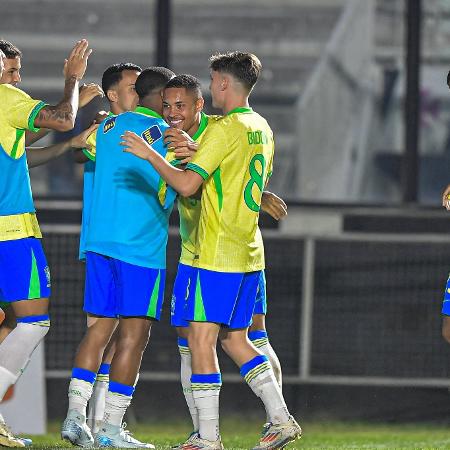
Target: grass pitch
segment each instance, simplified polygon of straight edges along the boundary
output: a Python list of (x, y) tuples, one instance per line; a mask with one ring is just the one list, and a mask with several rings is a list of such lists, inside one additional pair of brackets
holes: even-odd
[[(343, 423), (301, 422), (304, 435), (301, 439), (289, 445), (287, 449), (407, 449), (419, 449), (423, 450), (440, 449), (450, 449), (450, 432), (449, 427), (427, 424), (391, 425), (383, 424)], [(154, 443), (158, 449), (167, 449), (171, 446), (185, 439), (190, 431), (187, 422), (177, 421), (171, 424), (167, 422), (156, 422), (138, 425), (130, 427), (136, 437), (144, 441)], [(251, 449), (257, 442), (262, 424), (253, 420), (249, 422), (244, 419), (222, 420), (221, 425), (223, 442), (226, 449)], [(46, 436), (34, 437), (34, 448), (50, 449), (72, 447), (59, 439), (59, 423), (52, 423), (49, 427), (49, 432)]]

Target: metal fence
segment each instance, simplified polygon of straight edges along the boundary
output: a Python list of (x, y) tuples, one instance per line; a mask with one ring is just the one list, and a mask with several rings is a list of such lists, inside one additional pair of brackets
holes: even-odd
[[(334, 384), (437, 387), (448, 385), (450, 347), (440, 337), (441, 320), (440, 311), (443, 288), (450, 266), (450, 238), (438, 236), (397, 236), (372, 234), (346, 235), (331, 237), (284, 236), (276, 232), (265, 231), (269, 312), (267, 319), (270, 338), (283, 366), (285, 384)], [(75, 350), (85, 330), (85, 319), (82, 309), (84, 277), (84, 265), (77, 260), (78, 236), (77, 227), (58, 226), (46, 229), (44, 244), (52, 271), (53, 291), (51, 311), (52, 327), (46, 341), (46, 366), (48, 378), (68, 378)], [(168, 247), (168, 269), (163, 320), (153, 328), (150, 343), (143, 360), (141, 380), (179, 380), (179, 361), (175, 333), (169, 324), (169, 304), (179, 251), (179, 239), (174, 231), (170, 236)], [(230, 359), (223, 356), (220, 360), (225, 379), (232, 382), (242, 380)]]

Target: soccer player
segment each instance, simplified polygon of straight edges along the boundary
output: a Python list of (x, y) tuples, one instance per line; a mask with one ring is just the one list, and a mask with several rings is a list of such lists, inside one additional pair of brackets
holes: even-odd
[[(97, 120), (100, 124), (105, 118), (120, 114), (124, 112), (134, 110), (138, 102), (138, 97), (135, 88), (135, 84), (138, 76), (142, 70), (139, 66), (131, 63), (122, 63), (112, 65), (106, 69), (102, 76), (102, 89), (106, 96), (111, 110), (98, 116)], [(96, 377), (92, 395), (90, 399), (87, 423), (92, 432), (96, 434), (104, 415), (105, 398), (108, 387), (110, 366), (114, 354), (117, 331), (112, 337), (103, 355), (103, 359)], [(95, 161), (92, 148), (95, 148), (95, 132), (88, 141), (90, 148), (77, 155), (78, 162), (84, 163), (82, 224), (80, 238), (80, 259), (85, 260), (85, 241), (89, 219), (89, 214), (94, 181)], [(97, 321), (97, 317), (87, 314), (87, 325), (90, 326)]]
[(168, 127), (162, 119), (162, 90), (174, 74), (168, 69), (155, 67), (146, 69), (137, 78), (135, 86), (139, 99), (139, 105), (134, 112), (127, 112), (103, 121), (96, 133), (95, 178), (85, 248), (87, 266), (84, 311), (99, 318), (87, 330), (76, 355), (69, 390), (69, 405), (67, 417), (62, 426), (62, 437), (79, 446), (92, 446), (94, 440), (86, 423), (86, 405), (90, 398), (103, 353), (116, 327), (118, 331), (116, 349), (111, 363), (109, 387), (106, 397), (104, 418), (95, 437), (95, 445), (101, 447), (140, 448), (155, 448), (150, 444), (144, 444), (125, 432), (121, 426), (124, 415), (132, 399), (136, 379), (148, 340), (152, 321), (159, 320), (162, 305), (165, 279), (165, 250), (168, 237), (168, 219), (176, 193), (169, 189), (159, 196), (160, 176), (151, 166), (123, 152), (119, 144), (121, 135), (127, 130), (133, 129), (154, 146), (164, 159), (166, 152), (162, 135)]
[[(17, 320), (17, 326), (0, 345), (0, 399), (9, 387), (15, 383), (25, 368), (34, 350), (46, 335), (50, 325), (48, 310), (50, 291), (50, 273), (40, 241), (41, 235), (35, 214), (25, 153), (25, 130), (35, 131), (42, 127), (63, 131), (67, 131), (73, 128), (78, 108), (78, 85), (85, 72), (89, 55), (88, 42), (84, 39), (76, 43), (66, 62), (64, 97), (56, 106), (49, 106), (39, 100), (34, 100), (24, 92), (8, 84), (0, 84), (0, 165), (3, 175), (0, 180), (0, 300), (10, 303)], [(5, 424), (0, 423), (0, 445), (15, 447), (24, 447), (24, 443), (13, 436)], [(3, 76), (5, 58), (1, 57), (0, 75)]]
[(247, 331), (251, 321), (259, 281), (264, 265), (264, 252), (262, 238), (258, 228), (258, 220), (262, 191), (271, 173), (274, 147), (272, 132), (266, 121), (249, 107), (248, 98), (261, 70), (261, 65), (256, 55), (240, 52), (215, 55), (211, 58), (211, 93), (214, 107), (222, 109), (224, 117), (209, 124), (198, 150), (184, 171), (172, 166), (141, 138), (129, 130), (123, 137), (124, 150), (148, 161), (159, 172), (166, 182), (183, 196), (191, 196), (202, 186), (201, 209), (195, 252), (194, 268), (190, 274), (184, 318), (190, 322), (188, 340), (192, 361), (191, 385), (195, 404), (199, 414), (199, 433), (180, 447), (186, 449), (223, 449), (219, 431), (219, 396), (221, 385), (221, 377), (216, 352), (216, 344), (220, 331), (222, 346), (240, 368), (241, 374), (254, 392), (263, 402), (270, 421), (255, 449), (278, 449), (301, 436), (301, 428), (289, 413), (267, 357), (261, 354), (248, 340)]
[[(167, 123), (172, 127), (165, 132), (165, 140), (170, 142), (171, 151), (166, 158), (175, 166), (189, 162), (194, 154), (204, 135), (210, 120), (215, 121), (221, 116), (207, 116), (202, 111), (204, 103), (199, 80), (191, 75), (183, 74), (175, 77), (168, 83), (164, 91), (163, 100), (163, 116)], [(171, 324), (176, 328), (178, 336), (178, 344), (181, 361), (181, 382), (184, 394), (192, 419), (194, 430), (193, 436), (198, 430), (198, 413), (195, 407), (192, 392), (190, 379), (191, 375), (191, 357), (187, 340), (189, 323), (183, 317), (183, 312), (189, 276), (194, 262), (196, 238), (201, 206), (200, 199), (179, 197), (177, 201), (180, 219), (181, 253), (177, 274), (173, 289), (171, 308)], [(258, 294), (249, 335), (250, 340), (269, 358), (279, 385), (281, 386), (281, 367), (278, 359), (268, 340), (265, 325), (265, 315), (267, 311), (265, 278), (263, 272), (258, 287)], [(262, 196), (261, 208), (278, 220), (287, 214), (286, 205), (281, 198), (265, 190)]]

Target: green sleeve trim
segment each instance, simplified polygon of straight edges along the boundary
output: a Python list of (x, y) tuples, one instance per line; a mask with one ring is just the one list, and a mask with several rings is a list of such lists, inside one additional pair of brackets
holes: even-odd
[(204, 169), (197, 165), (192, 163), (188, 163), (186, 167), (186, 169), (191, 170), (197, 173), (205, 180), (206, 180), (210, 177), (209, 176), (208, 172), (204, 170)]
[(91, 153), (90, 152), (87, 148), (83, 148), (82, 151), (84, 155), (92, 161), (95, 162), (96, 158), (94, 157), (96, 156)]
[(32, 110), (28, 119), (28, 130), (35, 132), (36, 132), (40, 131), (40, 128), (34, 126), (34, 122), (38, 114), (47, 104), (41, 101), (40, 101)]
[(205, 130), (208, 124), (208, 116), (202, 112), (201, 115), (201, 119), (198, 130), (197, 131), (192, 138), (195, 142), (198, 139)]
[(221, 175), (220, 166), (213, 174), (213, 178), (215, 185), (218, 198), (218, 202), (219, 212), (222, 210), (223, 204), (223, 192), (221, 180)]

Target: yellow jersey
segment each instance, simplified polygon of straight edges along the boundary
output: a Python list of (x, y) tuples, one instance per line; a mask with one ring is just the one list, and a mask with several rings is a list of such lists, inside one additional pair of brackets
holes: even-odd
[(34, 120), (42, 108), (46, 106), (44, 102), (32, 99), (29, 95), (13, 86), (6, 84), (1, 84), (0, 90), (0, 169), (3, 174), (0, 178), (0, 241), (19, 239), (32, 236), (42, 238), (35, 214), (25, 152), (25, 130), (40, 131), (34, 125)]
[(203, 136), (199, 148), (186, 168), (196, 172), (205, 180), (202, 187), (201, 209), (195, 251), (194, 266), (209, 270), (223, 272), (251, 272), (264, 269), (264, 247), (258, 224), (259, 213), (263, 189), (272, 171), (274, 151), (273, 133), (265, 119), (250, 108), (241, 107), (233, 110), (221, 118), (209, 124)]

